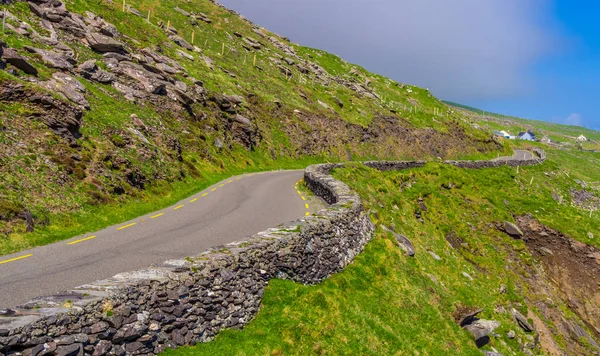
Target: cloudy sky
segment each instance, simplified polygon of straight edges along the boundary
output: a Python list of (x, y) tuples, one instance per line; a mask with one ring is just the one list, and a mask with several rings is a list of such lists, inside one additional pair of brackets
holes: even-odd
[(498, 112), (536, 119), (600, 128), (600, 108), (594, 105), (596, 94), (600, 94), (600, 64), (596, 64), (600, 35), (594, 13), (600, 10), (600, 5), (592, 1), (570, 0), (404, 0), (219, 0), (222, 4), (241, 13), (251, 20), (302, 45), (323, 49), (341, 56), (347, 60), (399, 81), (429, 88), (437, 97)]

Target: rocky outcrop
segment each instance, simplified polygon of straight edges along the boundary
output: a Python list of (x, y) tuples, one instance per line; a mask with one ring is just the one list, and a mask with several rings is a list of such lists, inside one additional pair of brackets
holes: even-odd
[(6, 48), (2, 52), (2, 59), (8, 63), (21, 70), (27, 74), (36, 75), (38, 74), (38, 70), (23, 57), (18, 54), (14, 49)]

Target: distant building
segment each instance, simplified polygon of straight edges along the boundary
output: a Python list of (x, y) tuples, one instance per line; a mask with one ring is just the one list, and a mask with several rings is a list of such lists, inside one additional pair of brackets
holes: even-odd
[(576, 140), (580, 142), (584, 142), (588, 141), (588, 140), (584, 135), (580, 135)]
[(503, 130), (501, 131), (494, 130), (493, 133), (498, 136), (509, 139), (515, 139), (515, 136), (509, 135), (511, 134)]
[(525, 132), (520, 132), (518, 136), (519, 139), (522, 140), (530, 141), (534, 141), (536, 140), (535, 135), (533, 132), (529, 131)]

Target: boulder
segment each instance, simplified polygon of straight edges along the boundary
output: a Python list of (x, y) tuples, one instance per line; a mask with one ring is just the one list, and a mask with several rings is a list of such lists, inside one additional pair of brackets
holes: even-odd
[(504, 223), (504, 231), (509, 235), (515, 238), (521, 238), (523, 235), (523, 233), (519, 227), (513, 223), (506, 221)]
[(234, 117), (234, 121), (239, 123), (243, 125), (250, 126), (251, 126), (251, 121), (247, 118), (241, 115), (237, 114)]
[(195, 48), (181, 37), (177, 35), (170, 35), (169, 38), (170, 39), (178, 45), (190, 51), (193, 51), (194, 49)]
[(289, 65), (294, 65), (295, 63), (296, 62), (292, 59), (288, 57), (284, 58), (283, 57), (283, 61), (287, 63)]
[(512, 314), (515, 320), (520, 327), (526, 332), (530, 332), (534, 331), (534, 327), (528, 322), (527, 318), (520, 313), (520, 312), (513, 308), (512, 309)]
[(35, 75), (39, 74), (38, 73), (37, 69), (32, 65), (23, 57), (18, 54), (15, 50), (8, 48), (4, 48), (2, 55), (2, 59), (8, 63), (21, 70), (27, 74)]
[[(46, 88), (60, 93), (64, 95), (68, 99), (73, 102), (85, 108), (85, 109), (89, 109), (90, 107), (89, 103), (86, 99), (84, 95), (80, 92), (77, 85), (70, 82), (64, 82), (53, 79), (50, 80), (43, 83), (43, 85)], [(81, 85), (80, 83), (77, 84)]]
[(95, 51), (103, 53), (108, 52), (125, 52), (125, 48), (123, 43), (117, 41), (112, 38), (96, 32), (88, 33), (86, 37), (90, 47)]
[(84, 93), (86, 92), (86, 87), (73, 77), (67, 74), (60, 72), (56, 72), (52, 74), (53, 78), (61, 83), (70, 87), (74, 90)]
[(477, 319), (472, 322), (468, 324), (463, 326), (464, 329), (470, 332), (473, 336), (478, 347), (482, 347), (490, 342), (490, 339), (488, 335), (492, 334), (496, 328), (500, 327), (500, 322), (491, 320)]
[(53, 68), (64, 70), (69, 70), (73, 69), (76, 62), (73, 58), (70, 58), (60, 53), (37, 48), (29, 46), (23, 47), (29, 52), (39, 55), (43, 61), (48, 67)]
[(143, 67), (132, 62), (122, 62), (118, 69), (119, 72), (139, 82), (143, 86), (145, 91), (149, 93), (163, 95), (167, 94), (165, 88), (168, 83), (165, 78), (158, 74), (150, 72)]
[(416, 252), (412, 243), (408, 238), (395, 232), (395, 231), (383, 225), (381, 225), (383, 230), (390, 232), (396, 239), (396, 240), (407, 256), (412, 257), (416, 254)]

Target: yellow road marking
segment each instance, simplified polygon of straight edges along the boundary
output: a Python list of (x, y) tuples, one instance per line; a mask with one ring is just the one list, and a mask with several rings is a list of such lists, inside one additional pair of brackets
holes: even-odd
[(201, 196), (203, 197), (207, 196), (209, 193), (205, 193)]
[(234, 180), (230, 180), (226, 183), (232, 183), (233, 181)]
[(310, 212), (306, 212), (305, 216), (306, 214), (306, 216), (310, 216)]
[(19, 260), (27, 258), (32, 256), (32, 254), (27, 254), (29, 255), (26, 255), (10, 259), (2, 261), (0, 261), (0, 265), (3, 264), (16, 261)]
[(236, 177), (236, 180), (239, 180), (243, 178), (244, 177)]
[(302, 200), (306, 201), (306, 198), (303, 196), (301, 196)]
[(138, 223), (133, 223), (117, 228), (117, 230), (122, 230), (133, 226), (137, 224)]
[(183, 206), (184, 208), (184, 205), (180, 205), (174, 208), (173, 209), (173, 210), (177, 210), (182, 208)]
[(309, 205), (307, 204), (305, 204), (305, 208), (308, 209), (309, 209)]
[(189, 201), (192, 203), (198, 200), (198, 198), (195, 198)]
[(224, 187), (226, 185), (224, 184), (220, 184), (220, 187)]
[(217, 190), (216, 186), (215, 188), (212, 189), (213, 192)]
[(164, 213), (160, 213), (156, 215), (149, 217), (152, 219), (154, 219), (164, 215)]
[(90, 240), (96, 238), (96, 236), (92, 236), (78, 240), (67, 243), (68, 245), (72, 245), (82, 242)]

